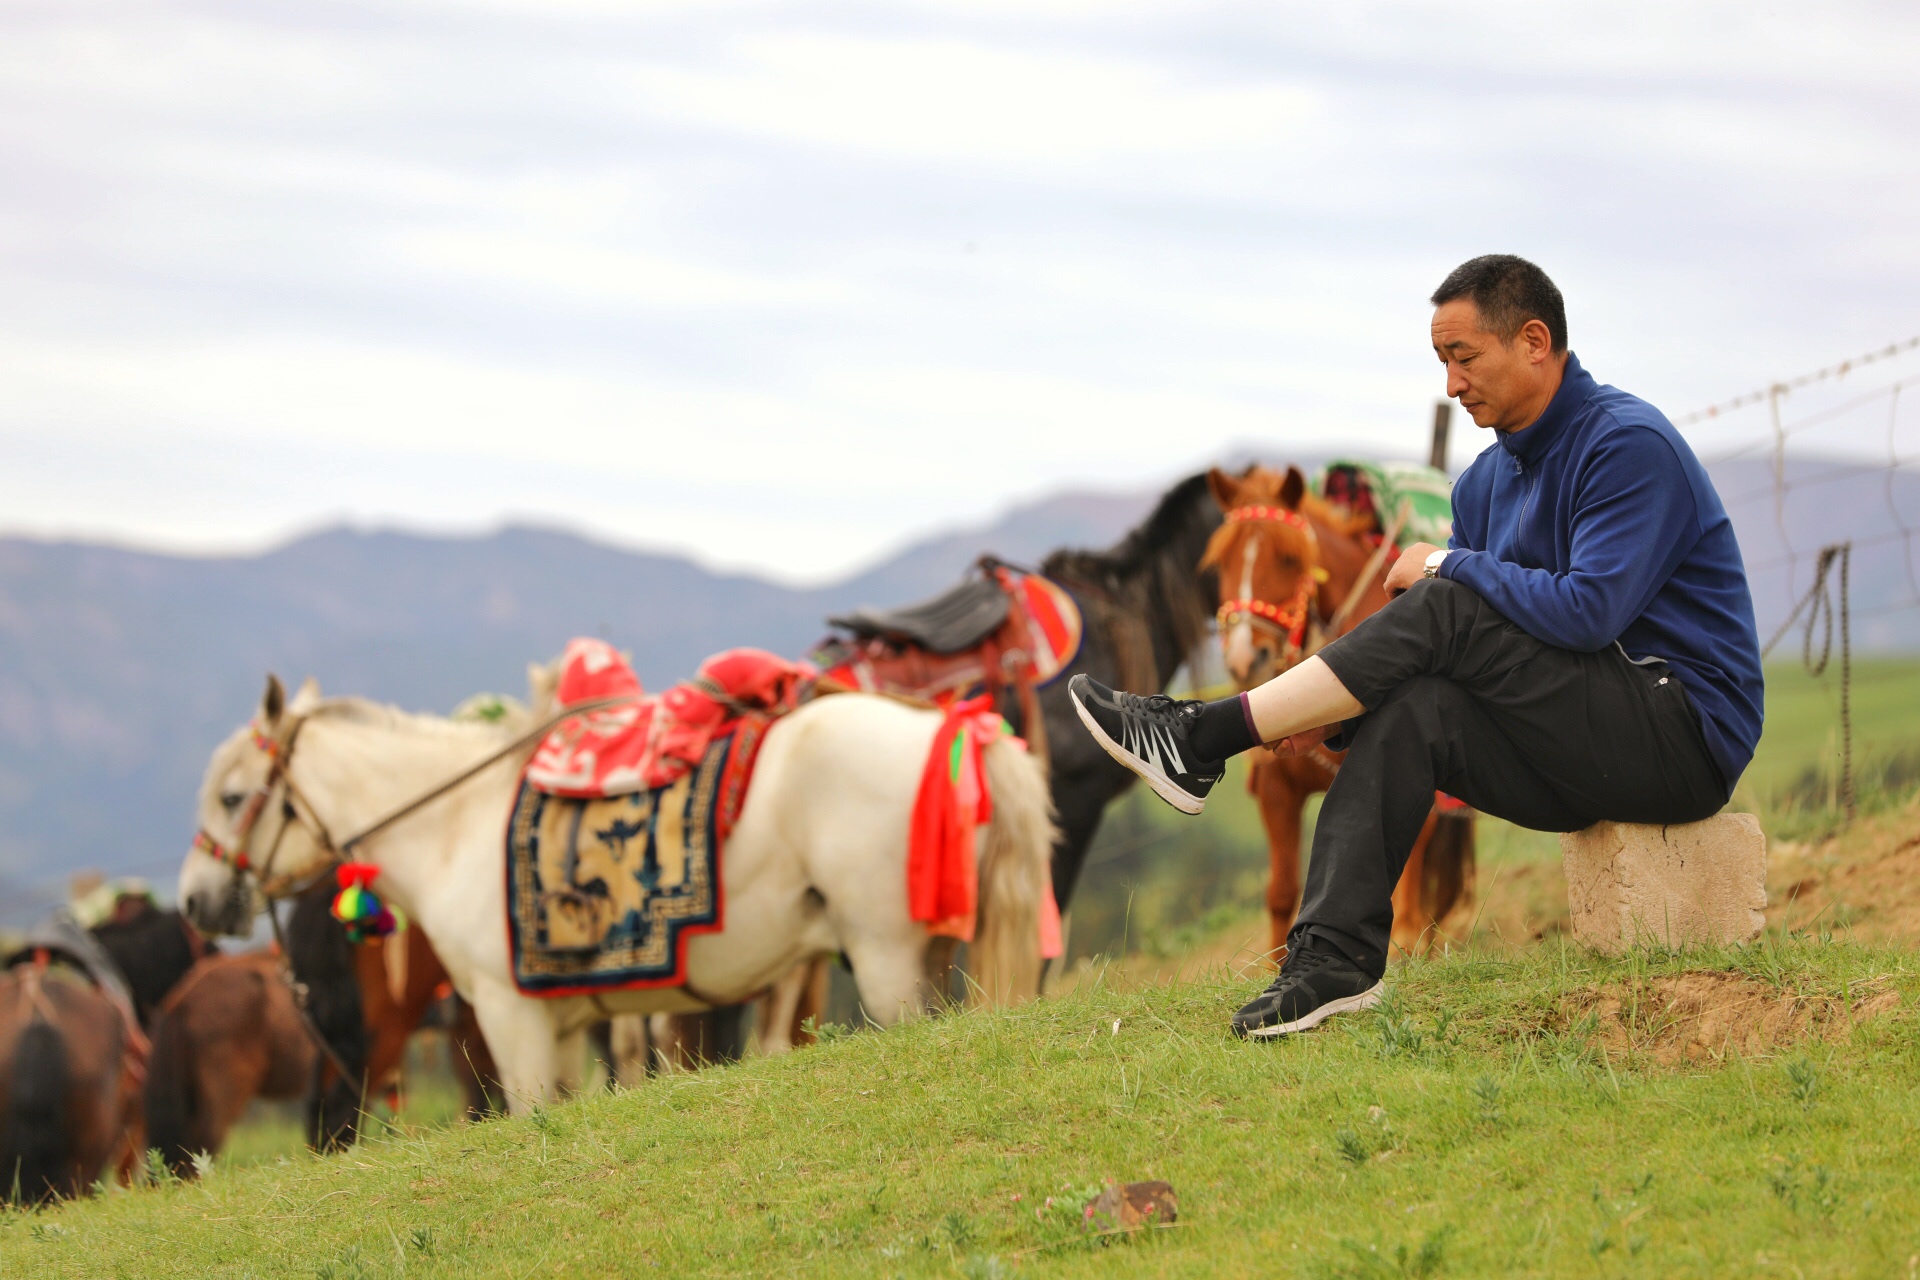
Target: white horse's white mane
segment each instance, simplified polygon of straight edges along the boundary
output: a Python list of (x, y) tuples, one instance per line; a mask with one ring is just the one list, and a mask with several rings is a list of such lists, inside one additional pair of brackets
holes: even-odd
[(373, 728), (384, 728), (411, 734), (436, 734), (447, 737), (498, 737), (514, 728), (513, 724), (449, 718), (428, 713), (409, 712), (393, 706), (357, 696), (341, 696), (326, 699), (308, 713), (310, 718), (325, 718)]

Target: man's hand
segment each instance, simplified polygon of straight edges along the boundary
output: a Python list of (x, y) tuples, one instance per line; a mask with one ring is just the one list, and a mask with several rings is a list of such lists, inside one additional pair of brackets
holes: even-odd
[(1390, 598), (1398, 595), (1422, 579), (1425, 572), (1425, 562), (1428, 556), (1441, 548), (1423, 542), (1413, 544), (1402, 550), (1389, 568), (1383, 583), (1385, 591)]
[(1298, 732), (1266, 746), (1275, 760), (1304, 757), (1340, 729), (1340, 724), (1331, 724)]

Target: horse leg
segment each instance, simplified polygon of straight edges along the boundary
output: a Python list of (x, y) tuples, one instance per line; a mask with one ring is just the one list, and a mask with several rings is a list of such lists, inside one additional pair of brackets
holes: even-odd
[(646, 1014), (631, 1013), (616, 1015), (609, 1020), (609, 1043), (614, 1079), (619, 1087), (625, 1089), (635, 1088), (642, 1084), (651, 1072), (652, 1043)]
[(541, 1000), (522, 995), (483, 975), (475, 982), (473, 1006), (483, 1034), (494, 1057), (511, 1114), (526, 1115), (535, 1106), (553, 1099), (560, 1079), (557, 1044), (551, 1015)]
[(1270, 871), (1266, 902), (1270, 925), (1269, 963), (1278, 964), (1299, 907), (1301, 892), (1302, 815), (1307, 791), (1292, 777), (1286, 761), (1256, 761), (1249, 778), (1249, 789), (1256, 795), (1269, 844)]
[(759, 1048), (763, 1055), (774, 1056), (788, 1052), (794, 1047), (794, 1023), (800, 1003), (810, 985), (815, 962), (803, 959), (783, 974), (760, 1000), (758, 1012)]
[(922, 1012), (923, 957), (926, 945), (925, 935), (916, 930), (918, 936), (869, 938), (849, 943), (848, 953), (866, 1017), (880, 1027), (889, 1027), (900, 1021), (919, 1016)]
[(1391, 932), (1391, 948), (1405, 955), (1410, 955), (1429, 944), (1436, 921), (1432, 916), (1423, 890), (1427, 851), (1433, 839), (1439, 811), (1436, 805), (1429, 813), (1411, 851), (1393, 895), (1393, 924)]
[(587, 1063), (587, 1036), (585, 1026), (559, 1037), (555, 1042), (556, 1097), (569, 1097), (578, 1093), (583, 1082)]

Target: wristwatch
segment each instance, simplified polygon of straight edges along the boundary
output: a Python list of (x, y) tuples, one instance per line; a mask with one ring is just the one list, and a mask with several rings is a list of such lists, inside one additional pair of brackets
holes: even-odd
[(1450, 549), (1437, 549), (1429, 554), (1424, 563), (1423, 577), (1428, 579), (1435, 578), (1442, 563), (1450, 553)]

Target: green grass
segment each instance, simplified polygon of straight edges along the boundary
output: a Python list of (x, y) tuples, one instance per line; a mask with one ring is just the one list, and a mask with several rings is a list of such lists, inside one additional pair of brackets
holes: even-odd
[[(1195, 983), (1124, 990), (1096, 982), (1019, 1010), (961, 1014), (554, 1107), (533, 1117), (376, 1140), (347, 1155), (220, 1170), (202, 1184), (123, 1192), (41, 1213), (0, 1215), (0, 1273), (25, 1276), (605, 1276), (659, 1269), (696, 1276), (1724, 1275), (1903, 1275), (1920, 1244), (1920, 1063), (1912, 954), (1817, 940), (1773, 938), (1744, 952), (1603, 962), (1560, 944), (1502, 956), (1461, 954), (1397, 968), (1389, 1007), (1280, 1044), (1246, 1044), (1223, 1035), (1225, 1016), (1258, 985), (1217, 972)], [(1838, 1037), (1676, 1069), (1607, 1040), (1581, 1012), (1595, 987), (1642, 991), (1660, 975), (1696, 968), (1733, 969), (1788, 994), (1856, 1001), (1897, 990), (1901, 1006)], [(1104, 1179), (1169, 1178), (1181, 1198), (1179, 1226), (1124, 1240), (1086, 1238), (1079, 1206)]]
[[(1839, 822), (1833, 794), (1840, 764), (1838, 660), (1820, 677), (1809, 676), (1798, 662), (1769, 665), (1765, 730), (1754, 761), (1735, 792), (1734, 806), (1762, 813), (1771, 829), (1795, 837), (1828, 834)], [(1903, 802), (1920, 782), (1920, 660), (1877, 657), (1855, 662), (1851, 691), (1854, 767), (1861, 807), (1869, 811)]]

